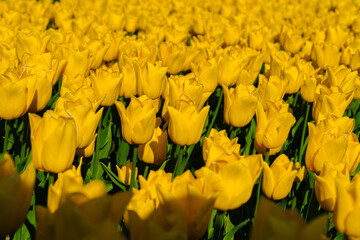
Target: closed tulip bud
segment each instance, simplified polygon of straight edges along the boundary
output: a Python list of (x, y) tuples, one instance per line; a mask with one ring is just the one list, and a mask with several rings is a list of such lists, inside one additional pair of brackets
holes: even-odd
[(316, 125), (316, 126), (312, 123), (308, 123), (309, 133), (309, 139), (305, 157), (305, 162), (308, 170), (312, 172), (319, 173), (323, 168), (326, 161), (332, 162), (335, 165), (339, 163), (345, 163), (348, 167), (349, 173), (352, 173), (356, 168), (360, 160), (360, 145), (356, 135), (352, 132), (354, 127), (355, 121), (346, 117), (338, 118), (334, 116), (330, 116)]
[(123, 75), (118, 72), (106, 67), (103, 67), (96, 70), (96, 72), (92, 71), (91, 70), (91, 75), (92, 87), (93, 87), (96, 99), (97, 100), (104, 99), (101, 103), (102, 106), (112, 106), (119, 96), (120, 88)]
[(256, 115), (257, 123), (255, 137), (255, 145), (256, 151), (265, 154), (267, 148), (270, 150), (270, 155), (273, 155), (280, 151), (281, 148), (288, 136), (290, 130), (293, 125), (296, 121), (294, 117), (288, 110), (288, 104), (281, 102), (276, 103), (268, 102), (265, 106), (258, 104)]
[[(119, 168), (116, 164), (117, 174), (118, 172), (118, 177), (121, 181), (127, 185), (130, 185), (131, 180), (132, 166), (132, 162), (130, 162), (126, 164), (120, 167)], [(135, 179), (136, 179), (138, 174), (138, 170), (136, 167), (135, 175)]]
[(308, 77), (310, 78), (305, 78), (302, 86), (301, 87), (301, 96), (303, 100), (310, 103), (314, 101), (315, 96), (315, 92), (317, 85), (317, 79), (314, 77)]
[(303, 45), (304, 41), (301, 36), (302, 35), (298, 34), (291, 29), (283, 25), (281, 31), (279, 38), (280, 43), (284, 50), (290, 53), (294, 54), (298, 52), (300, 52), (299, 51)]
[(229, 89), (225, 86), (223, 86), (224, 98), (224, 119), (227, 124), (236, 127), (242, 127), (248, 124), (251, 120), (255, 114), (257, 106), (258, 100), (254, 93), (256, 89), (253, 85), (247, 86), (243, 85), (239, 85), (234, 88)]
[(1, 211), (0, 218), (1, 223), (0, 230), (0, 237), (5, 238), (9, 234), (13, 233), (22, 225), (26, 218), (30, 205), (36, 177), (36, 171), (32, 163), (20, 174), (17, 173), (13, 160), (9, 154), (5, 153), (0, 162), (0, 213)]
[(109, 45), (109, 47), (104, 56), (103, 60), (108, 62), (117, 59), (119, 50), (119, 45), (122, 38), (122, 36), (112, 33), (106, 33), (104, 37), (104, 46)]
[(227, 23), (224, 28), (224, 43), (228, 46), (238, 44), (240, 40), (241, 36), (241, 30), (240, 32), (241, 27), (237, 25), (231, 25)]
[(322, 69), (326, 69), (327, 66), (334, 67), (336, 67), (340, 62), (340, 52), (338, 47), (334, 44), (329, 43), (325, 42), (327, 43), (318, 43), (320, 44), (315, 43), (313, 47), (311, 58), (316, 65), (318, 67)]
[(161, 118), (157, 118), (156, 121), (155, 129), (152, 137), (147, 143), (139, 145), (139, 155), (140, 159), (146, 163), (151, 164), (160, 165), (165, 161), (167, 153), (167, 141), (168, 137), (167, 130), (164, 130), (160, 128), (161, 120)]
[(214, 160), (219, 158), (219, 156), (227, 154), (228, 156), (232, 153), (239, 155), (240, 151), (240, 144), (237, 143), (238, 139), (237, 137), (236, 137), (231, 140), (229, 139), (225, 130), (222, 130), (218, 132), (217, 130), (213, 128), (210, 132), (209, 136), (204, 138), (202, 148), (202, 153), (203, 159), (206, 163), (208, 162), (212, 163), (213, 161)]
[(304, 221), (296, 210), (289, 210), (285, 211), (278, 205), (272, 201), (265, 198), (266, 197), (261, 197), (257, 214), (255, 217), (255, 221), (250, 234), (250, 240), (269, 240), (273, 239), (284, 240), (303, 240), (314, 239), (318, 240), (322, 239), (326, 239), (325, 235), (327, 228), (328, 218), (326, 213), (307, 223)]
[[(217, 196), (214, 207), (223, 211), (235, 209), (247, 202), (251, 196), (253, 187), (260, 174), (262, 167), (262, 156), (260, 155), (254, 155), (242, 158), (238, 158), (238, 160), (232, 161), (222, 165), (222, 166), (214, 171), (206, 167), (201, 168), (195, 172), (197, 179), (203, 181), (203, 191), (207, 196), (211, 196), (217, 193)], [(221, 157), (217, 160), (221, 161)]]
[(281, 154), (270, 166), (270, 168), (266, 162), (263, 162), (263, 174), (262, 189), (264, 193), (268, 198), (276, 200), (280, 200), (286, 197), (289, 193), (292, 187), (294, 181), (297, 174), (297, 170), (293, 169), (293, 164), (288, 158), (285, 154)]
[(167, 72), (171, 74), (176, 74), (187, 69), (184, 68), (186, 67), (184, 63), (187, 61), (187, 49), (185, 43), (180, 44), (178, 45), (174, 43), (164, 42), (163, 41), (160, 45), (160, 54), (162, 62), (165, 67), (167, 67)]
[(41, 171), (46, 171), (56, 173), (62, 172), (70, 168), (74, 158), (77, 144), (76, 125), (74, 120), (69, 116), (60, 116), (56, 113), (50, 110), (45, 112), (42, 118), (34, 114), (29, 114), (29, 118), (31, 131), (31, 135), (32, 159), (36, 168)]
[(342, 117), (346, 109), (349, 105), (353, 99), (354, 91), (348, 93), (336, 92), (338, 91), (333, 92), (332, 89), (328, 89), (328, 88), (322, 85), (318, 85), (316, 92), (320, 92), (315, 94), (314, 102), (312, 110), (312, 117), (317, 123), (327, 118), (327, 116), (332, 115), (339, 117)]
[(345, 185), (341, 180), (335, 180), (336, 192), (337, 198), (335, 206), (333, 213), (333, 221), (334, 225), (339, 232), (347, 235), (349, 239), (360, 239), (360, 230), (357, 219), (359, 219), (360, 215), (360, 198), (359, 200), (360, 192), (360, 175), (356, 174), (351, 181), (350, 184)]
[(264, 104), (268, 101), (275, 102), (281, 101), (283, 98), (286, 92), (286, 90), (288, 86), (288, 81), (284, 81), (279, 78), (278, 76), (274, 75), (270, 76), (269, 80), (263, 75), (260, 74), (259, 77), (258, 94), (260, 103)]
[(160, 65), (159, 62), (155, 65), (148, 62), (142, 65), (137, 61), (133, 61), (134, 68), (136, 75), (136, 79), (137, 91), (138, 95), (146, 95), (152, 99), (156, 99), (160, 97), (165, 88), (167, 78), (166, 76), (167, 68)]
[(319, 175), (315, 175), (315, 183), (314, 187), (317, 200), (321, 206), (323, 208), (328, 211), (333, 211), (335, 206), (336, 200), (337, 198), (336, 191), (335, 178), (342, 182), (346, 187), (350, 182), (350, 177), (347, 169), (345, 163), (340, 163), (335, 165), (330, 162), (324, 162), (324, 166)]
[(196, 107), (192, 104), (188, 104), (179, 110), (168, 105), (169, 120), (169, 124), (168, 129), (170, 138), (174, 143), (182, 146), (186, 145), (188, 146), (196, 144), (200, 139), (203, 129), (209, 110), (210, 106), (207, 106), (198, 111)]
[(133, 144), (144, 144), (150, 140), (153, 134), (155, 128), (156, 118), (156, 110), (154, 106), (153, 101), (145, 95), (143, 95), (138, 98), (132, 97), (129, 105), (126, 109), (123, 103), (116, 101), (115, 104), (120, 116), (121, 124), (122, 136), (128, 143)]
[(77, 169), (73, 165), (72, 169), (69, 169), (62, 173), (59, 173), (56, 182), (52, 185), (49, 186), (47, 205), (50, 212), (54, 213), (63, 204), (68, 201), (72, 202), (79, 206), (90, 199), (91, 199), (103, 196), (106, 194), (106, 190), (105, 185), (102, 181), (96, 180), (91, 181), (87, 184), (83, 185), (83, 179), (81, 175), (81, 169), (82, 161), (81, 159), (79, 165)]

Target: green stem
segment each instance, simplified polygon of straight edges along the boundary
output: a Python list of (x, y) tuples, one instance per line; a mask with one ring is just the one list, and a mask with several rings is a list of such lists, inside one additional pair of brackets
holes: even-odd
[(217, 105), (212, 117), (211, 121), (209, 125), (205, 136), (208, 136), (216, 120), (217, 116), (218, 113), (222, 102), (223, 94), (223, 92), (219, 87), (220, 91), (220, 95), (218, 100)]
[(314, 190), (314, 186), (311, 191), (310, 200), (309, 198), (309, 203), (306, 213), (305, 217), (305, 221), (307, 222), (310, 210), (311, 204), (313, 200)]
[(130, 186), (130, 190), (132, 190), (132, 188), (136, 186), (136, 178), (135, 180), (136, 167), (138, 156), (138, 145), (136, 145), (138, 144), (134, 145), (133, 154), (132, 164), (131, 181)]
[(231, 127), (230, 138), (231, 139), (235, 138), (237, 134), (237, 128), (235, 128)]
[(145, 179), (147, 179), (149, 171), (149, 165), (146, 165), (145, 167), (144, 174), (143, 175)]
[(251, 141), (255, 138), (253, 137), (255, 130), (254, 132), (255, 128), (255, 124), (256, 124), (254, 119), (252, 119), (251, 122), (251, 124), (248, 130), (248, 132), (245, 138), (247, 145), (246, 143), (244, 154), (246, 156), (248, 156), (250, 153), (251, 146), (253, 141)]
[(5, 131), (5, 135), (3, 149), (3, 153), (6, 153), (8, 149), (7, 148), (9, 138), (9, 134), (11, 129), (9, 124), (8, 121), (9, 120), (3, 120), (5, 121), (5, 125), (4, 127)]
[(96, 141), (95, 150), (93, 157), (93, 179), (97, 180), (98, 178), (99, 180), (98, 173), (99, 161), (100, 143), (100, 137), (99, 137), (101, 134), (102, 119), (103, 117), (101, 115), (98, 125), (98, 133)]
[(299, 162), (301, 163), (302, 162), (303, 154), (304, 151), (303, 150), (305, 146), (304, 146), (306, 130), (307, 128), (308, 119), (310, 110), (310, 103), (307, 103), (306, 116), (305, 114), (304, 124), (303, 126), (301, 139), (300, 146), (300, 151), (298, 161)]
[(52, 185), (54, 185), (55, 179), (55, 174), (54, 173), (50, 173), (49, 171), (49, 175), (48, 182), (49, 186)]
[(175, 168), (173, 174), (173, 178), (172, 176), (173, 180), (176, 176), (178, 176), (182, 173), (183, 169), (182, 170), (183, 162), (182, 164), (183, 160), (184, 152), (185, 148), (184, 146), (180, 146), (180, 150), (178, 155), (177, 158)]
[[(257, 188), (257, 197), (255, 210), (254, 217), (256, 217), (258, 211), (260, 196), (261, 192), (262, 178), (263, 173), (260, 174), (258, 185)], [(266, 149), (265, 159), (264, 161), (269, 165), (270, 165), (269, 162), (269, 149)]]

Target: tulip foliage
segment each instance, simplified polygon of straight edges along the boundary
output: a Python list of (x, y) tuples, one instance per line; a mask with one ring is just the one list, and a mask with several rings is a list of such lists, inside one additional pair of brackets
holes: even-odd
[(347, 0), (335, 1), (327, 0), (281, 1), (141, 0), (131, 1), (109, 0), (17, 0), (2, 0), (0, 4), (0, 239), (223, 239), (282, 240), (305, 239), (360, 239), (360, 193), (360, 74), (360, 2)]

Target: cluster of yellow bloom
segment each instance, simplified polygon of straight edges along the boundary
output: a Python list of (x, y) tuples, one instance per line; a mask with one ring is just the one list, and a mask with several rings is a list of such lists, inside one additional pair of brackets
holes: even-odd
[[(18, 175), (10, 155), (6, 154), (0, 162), (0, 219), (7, 219), (6, 225), (0, 226), (0, 238), (14, 232), (23, 222), (29, 208), (36, 170), (57, 174), (57, 181), (49, 185), (47, 207), (37, 207), (37, 235), (38, 239), (86, 237), (96, 236), (100, 239), (122, 239), (116, 228), (123, 217), (132, 239), (200, 239), (206, 232), (213, 208), (224, 212), (238, 208), (249, 200), (257, 182), (268, 199), (279, 200), (287, 197), (295, 182), (303, 181), (307, 170), (315, 174), (314, 192), (322, 208), (333, 213), (333, 222), (337, 230), (352, 239), (360, 238), (360, 234), (356, 219), (360, 217), (359, 190), (360, 177), (355, 173), (360, 161), (360, 143), (353, 131), (356, 120), (342, 116), (353, 99), (360, 99), (360, 7), (360, 1), (310, 1), (262, 1), (229, 0), (223, 1), (193, 0), (132, 0), (63, 0), (54, 3), (50, 0), (22, 0), (18, 1), (0, 1), (0, 117), (3, 122), (18, 119), (28, 113), (31, 132), (31, 163), (22, 174)], [(121, 125), (121, 136), (126, 142), (135, 146), (134, 152), (144, 163), (159, 166), (164, 163), (168, 154), (168, 138), (175, 144), (180, 146), (180, 157), (185, 147), (201, 143), (204, 166), (192, 172), (186, 171), (186, 162), (176, 163), (174, 175), (163, 170), (151, 171), (147, 177), (140, 175), (135, 161), (117, 167), (119, 179), (133, 191), (108, 196), (104, 181), (93, 179), (85, 185), (81, 173), (82, 159), (77, 169), (73, 164), (75, 156), (88, 158), (94, 154), (97, 135), (96, 131), (105, 109), (114, 105), (118, 109)], [(299, 96), (311, 106), (314, 123), (308, 122), (309, 136), (304, 162), (301, 157), (280, 155), (270, 165), (269, 157), (279, 153), (296, 121), (295, 114), (284, 99), (286, 94)], [(206, 121), (210, 112), (216, 120), (217, 111), (210, 111), (209, 99), (216, 89), (220, 102), (224, 96), (223, 121), (233, 128), (240, 128), (249, 124), (255, 116), (256, 120), (254, 147), (257, 154), (241, 155), (237, 137), (229, 139), (225, 130), (218, 131)], [(283, 239), (298, 239), (299, 236), (282, 235)], [(69, 221), (70, 217), (78, 218), (76, 227)], [(266, 237), (254, 234), (252, 239), (264, 239)], [(204, 136), (204, 125), (208, 127), (209, 136)], [(51, 98), (56, 100), (51, 107), (47, 106)], [(16, 175), (16, 180), (2, 180)], [(20, 191), (20, 196), (15, 196), (14, 191)], [(58, 84), (58, 92), (53, 92)]]

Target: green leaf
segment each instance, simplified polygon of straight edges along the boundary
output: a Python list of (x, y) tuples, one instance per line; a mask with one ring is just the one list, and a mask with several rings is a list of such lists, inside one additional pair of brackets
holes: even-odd
[(100, 164), (104, 170), (108, 175), (113, 183), (118, 186), (118, 187), (124, 191), (125, 191), (127, 190), (127, 186), (111, 171), (112, 170), (108, 168), (104, 163), (100, 162)]
[(106, 191), (109, 192), (113, 189), (113, 183), (109, 181), (104, 181), (105, 185)]
[(123, 139), (120, 140), (119, 149), (117, 153), (117, 165), (120, 166), (121, 166), (127, 163), (127, 161), (129, 153), (130, 147), (129, 143), (128, 143)]
[(16, 232), (13, 238), (13, 240), (26, 240), (31, 239), (31, 236), (25, 224), (23, 224)]
[[(229, 216), (230, 215), (226, 215), (224, 218), (225, 228), (225, 234), (226, 234), (231, 231), (234, 227), (234, 225), (233, 225)], [(230, 238), (233, 239), (233, 238), (234, 237)]]
[(250, 220), (251, 219), (247, 219), (231, 229), (228, 233), (227, 232), (224, 238), (224, 240), (229, 240), (234, 239), (234, 236), (237, 231), (247, 224)]
[(293, 127), (291, 131), (292, 138), (293, 137), (295, 136), (295, 134), (303, 121), (304, 121), (304, 116), (301, 116), (296, 122), (296, 123)]

